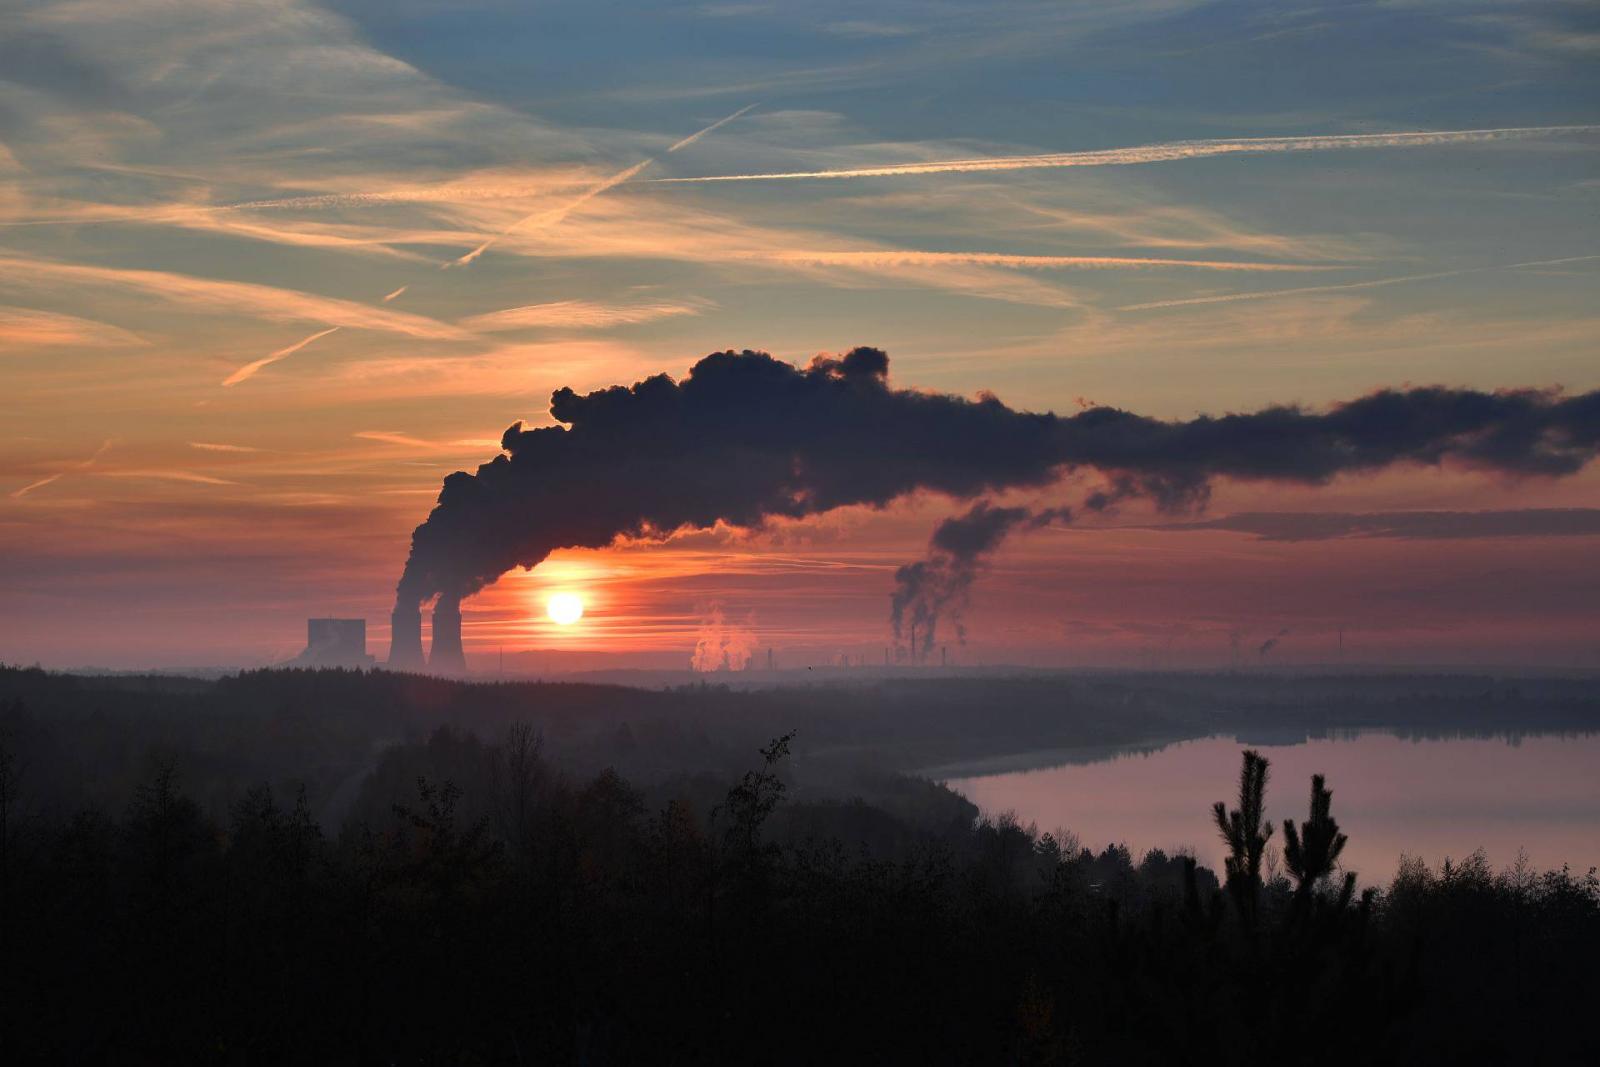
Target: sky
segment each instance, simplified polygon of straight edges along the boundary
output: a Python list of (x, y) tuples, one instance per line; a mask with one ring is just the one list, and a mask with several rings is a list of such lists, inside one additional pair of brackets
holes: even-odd
[[(1390, 385), (1600, 387), (1600, 11), (1583, 2), (962, 2), (668, 3), (481, 0), (0, 0), (0, 660), (54, 666), (255, 666), (298, 653), (307, 616), (365, 617), (380, 656), (406, 547), (448, 474), (492, 459), (509, 424), (550, 425), (549, 396), (683, 372), (709, 351), (755, 348), (794, 362), (867, 344), (889, 352), (893, 383), (1066, 413), (1100, 403), (1173, 420), (1292, 402), (1316, 408)], [(1600, 472), (1521, 480), (1445, 466), (1345, 478), (1315, 489), (1220, 482), (1203, 514), (1168, 517), (1139, 504), (1008, 540), (974, 590), (957, 663), (1200, 667), (1345, 662), (1600, 666)], [(697, 648), (772, 650), (780, 666), (883, 659), (894, 568), (925, 553), (930, 530), (962, 503), (924, 494), (880, 510), (847, 509), (762, 530), (685, 531), (667, 541), (561, 553), (531, 572), (510, 574), (465, 604), (466, 653), (538, 669), (687, 665)], [(559, 590), (585, 597), (584, 620), (557, 627), (543, 606)], [(1069, 484), (1001, 499), (1046, 507), (1083, 488)]]

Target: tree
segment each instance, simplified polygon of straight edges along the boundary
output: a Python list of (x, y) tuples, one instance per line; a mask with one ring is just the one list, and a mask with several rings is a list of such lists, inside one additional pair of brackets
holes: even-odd
[(1337, 821), (1331, 816), (1331, 791), (1326, 789), (1324, 775), (1316, 774), (1311, 778), (1310, 817), (1298, 830), (1292, 818), (1284, 820), (1284, 856), (1286, 865), (1297, 883), (1296, 900), (1303, 905), (1314, 891), (1331, 873), (1347, 841), (1347, 836), (1340, 831)]
[(1235, 903), (1242, 921), (1247, 925), (1253, 925), (1261, 880), (1260, 873), (1264, 850), (1272, 831), (1272, 824), (1265, 820), (1263, 812), (1264, 789), (1268, 778), (1269, 761), (1254, 750), (1244, 750), (1237, 809), (1229, 813), (1224, 802), (1218, 801), (1213, 808), (1214, 821), (1229, 851), (1224, 863), (1226, 888)]

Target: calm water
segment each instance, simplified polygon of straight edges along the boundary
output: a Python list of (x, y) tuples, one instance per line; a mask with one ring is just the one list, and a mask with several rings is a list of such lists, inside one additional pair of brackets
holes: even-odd
[[(1567, 862), (1578, 873), (1600, 864), (1600, 735), (1526, 737), (1513, 744), (1501, 739), (1408, 740), (1382, 734), (1364, 734), (1353, 738), (1254, 746), (1272, 762), (1265, 806), (1277, 828), (1272, 844), (1281, 845), (1283, 818), (1306, 818), (1310, 774), (1323, 772), (1333, 793), (1333, 813), (1350, 838), (1342, 862), (1365, 883), (1386, 883), (1403, 853), (1422, 857), (1431, 865), (1483, 848), (1496, 868), (1514, 863), (1521, 848), (1536, 867), (1558, 867)], [(1149, 848), (1188, 848), (1219, 871), (1222, 852), (1208, 810), (1217, 799), (1234, 803), (1242, 744), (1229, 737), (1177, 743), (1149, 755), (1125, 754), (1086, 763), (946, 780), (990, 816), (1013, 810), (1023, 823), (1036, 822), (1041, 832), (1064, 827), (1096, 850), (1110, 843), (1125, 843), (1137, 858)]]

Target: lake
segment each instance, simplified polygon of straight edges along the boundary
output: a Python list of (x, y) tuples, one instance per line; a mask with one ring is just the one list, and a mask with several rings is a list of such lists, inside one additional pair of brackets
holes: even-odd
[(1136, 861), (1148, 848), (1187, 849), (1220, 874), (1223, 847), (1211, 822), (1210, 806), (1219, 799), (1235, 805), (1241, 750), (1253, 746), (1271, 761), (1265, 808), (1277, 828), (1270, 843), (1281, 847), (1283, 818), (1306, 819), (1311, 774), (1323, 773), (1333, 794), (1332, 813), (1350, 839), (1341, 862), (1365, 884), (1386, 884), (1403, 854), (1419, 856), (1436, 868), (1444, 858), (1459, 859), (1481, 848), (1497, 869), (1514, 864), (1521, 849), (1536, 868), (1557, 868), (1566, 862), (1579, 874), (1600, 863), (1600, 735), (1409, 739), (1382, 733), (1364, 733), (1350, 737), (1247, 746), (1228, 736), (1182, 741), (1148, 753), (1057, 755), (1052, 766), (941, 778), (991, 816), (1012, 810), (1023, 824), (1035, 822), (1041, 832), (1065, 828), (1096, 851), (1111, 843), (1127, 844)]

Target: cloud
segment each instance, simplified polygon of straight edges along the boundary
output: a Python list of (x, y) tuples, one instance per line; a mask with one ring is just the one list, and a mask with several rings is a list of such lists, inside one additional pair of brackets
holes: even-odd
[(89, 266), (44, 259), (0, 256), (0, 270), (6, 273), (13, 286), (38, 288), (42, 282), (60, 282), (72, 285), (98, 285), (131, 291), (196, 311), (245, 314), (274, 321), (320, 320), (335, 326), (378, 331), (427, 340), (462, 340), (471, 336), (459, 328), (418, 315), (371, 307), (357, 302), (246, 282), (229, 281), (161, 271)]
[(669, 154), (674, 153), (693, 144), (710, 133), (750, 112), (759, 105), (752, 103), (713, 123), (677, 141), (665, 151)]
[(88, 347), (126, 347), (143, 346), (148, 343), (136, 334), (113, 325), (67, 314), (0, 305), (0, 353), (24, 354), (46, 348), (83, 346)]
[(214, 476), (180, 469), (126, 469), (111, 471), (95, 471), (97, 477), (127, 478), (132, 479), (148, 479), (214, 486), (235, 486), (241, 483)]
[(1242, 154), (1264, 154), (1442, 146), (1520, 139), (1567, 137), (1600, 132), (1600, 124), (1443, 131), (1406, 131), (1364, 134), (1190, 140), (1077, 152), (895, 163), (872, 167), (648, 179), (653, 184), (847, 179), (944, 173), (961, 173), (1056, 168), (1142, 165)]
[[(647, 158), (595, 183), (564, 204), (556, 208), (526, 215), (501, 232), (487, 239), (471, 250), (446, 266), (466, 266), (473, 262), (504, 237), (526, 228), (541, 230), (557, 225), (569, 215), (591, 200), (607, 191), (631, 180), (654, 162), (654, 158)], [(756, 104), (751, 104), (685, 137), (668, 148), (667, 154), (678, 151), (751, 110)]]
[(1200, 297), (1165, 300), (1118, 306), (1117, 311), (1139, 311), (1277, 298), (1311, 294), (1377, 288), (1400, 284), (1456, 277), (1499, 270), (1512, 270), (1561, 265), (1600, 260), (1600, 255), (1583, 255), (1553, 259), (1477, 267), (1376, 279), (1367, 281), (1254, 292), (1247, 292)]
[(256, 447), (222, 443), (192, 441), (187, 443), (190, 448), (205, 451), (229, 453), (258, 453), (264, 451)]
[(1571, 537), (1600, 536), (1600, 508), (1537, 508), (1531, 509), (1470, 511), (1426, 510), (1370, 513), (1262, 512), (1239, 513), (1201, 522), (1157, 525), (1142, 528), (1173, 532), (1224, 531), (1252, 534), (1257, 540), (1291, 542), (1354, 539), (1456, 540), (1531, 537)]
[(13, 491), (9, 495), (11, 499), (23, 499), (31, 493), (54, 483), (69, 473), (89, 470), (114, 442), (108, 439), (103, 442), (87, 459), (73, 463), (61, 471), (48, 475), (18, 489)]
[(314, 342), (339, 330), (340, 326), (333, 326), (313, 333), (303, 339), (239, 368), (221, 382), (222, 387), (231, 387), (251, 378), (263, 368), (295, 354)]
[(400, 432), (398, 431), (357, 431), (352, 436), (356, 438), (421, 450), (452, 453), (460, 453), (467, 450), (479, 450), (493, 447), (498, 443), (491, 439), (479, 438), (470, 438), (445, 441), (431, 440)]
[(473, 249), (447, 264), (447, 268), (470, 265), (503, 238), (524, 229), (542, 230), (557, 225), (569, 215), (594, 198), (634, 177), (654, 161), (647, 159), (614, 173), (593, 184), (576, 196), (558, 207), (526, 215), (499, 233), (486, 239)]
[(1288, 273), (1349, 269), (1341, 266), (1141, 257), (1039, 255), (984, 252), (922, 251), (909, 249), (855, 250), (786, 250), (751, 256), (776, 262), (826, 266), (842, 266), (874, 269), (914, 266), (966, 265), (1038, 270), (1119, 270), (1186, 269), (1213, 271)]
[(518, 307), (474, 316), (460, 321), (460, 325), (478, 331), (492, 332), (533, 328), (580, 329), (603, 329), (616, 326), (641, 324), (670, 318), (700, 315), (704, 305), (659, 303), (635, 305), (612, 305), (580, 300), (568, 300)]
[(604, 548), (620, 537), (661, 538), (679, 530), (729, 526), (755, 529), (774, 518), (801, 518), (852, 505), (880, 507), (921, 489), (964, 499), (1006, 489), (1045, 488), (1080, 468), (1100, 472), (1107, 482), (1084, 503), (1095, 510), (1137, 496), (1168, 512), (1203, 507), (1214, 479), (1322, 485), (1338, 476), (1449, 462), (1519, 476), (1573, 474), (1600, 454), (1600, 392), (1574, 395), (1531, 389), (1494, 392), (1434, 387), (1383, 390), (1317, 411), (1282, 404), (1243, 414), (1166, 421), (1098, 405), (1066, 417), (1013, 410), (987, 394), (977, 399), (889, 387), (887, 355), (860, 347), (840, 357), (819, 357), (803, 370), (759, 352), (720, 352), (701, 359), (681, 382), (663, 375), (582, 395), (567, 387), (553, 394), (550, 411), (558, 426), (509, 428), (493, 461), (446, 478), (436, 510), (415, 530), (396, 605), (407, 611), (436, 594), (452, 600), (473, 594), (515, 566), (533, 567), (558, 548)]

